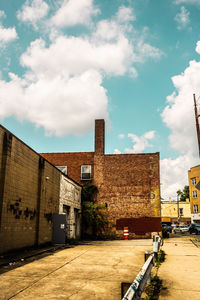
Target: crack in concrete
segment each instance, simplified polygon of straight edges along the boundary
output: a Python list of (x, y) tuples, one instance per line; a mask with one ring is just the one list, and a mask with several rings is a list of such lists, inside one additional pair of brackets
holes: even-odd
[(8, 300), (13, 298), (23, 292), (29, 288), (33, 286), (40, 281), (45, 278), (62, 268), (76, 259), (84, 254), (90, 250), (88, 249), (82, 253), (78, 255), (74, 258), (60, 266), (54, 270), (45, 275), (37, 280), (33, 282), (33, 283), (22, 289), (10, 297), (9, 296)]

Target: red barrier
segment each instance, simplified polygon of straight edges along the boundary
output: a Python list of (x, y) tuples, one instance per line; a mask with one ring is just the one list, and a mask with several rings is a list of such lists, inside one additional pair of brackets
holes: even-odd
[(129, 240), (129, 232), (128, 227), (124, 227), (124, 240)]

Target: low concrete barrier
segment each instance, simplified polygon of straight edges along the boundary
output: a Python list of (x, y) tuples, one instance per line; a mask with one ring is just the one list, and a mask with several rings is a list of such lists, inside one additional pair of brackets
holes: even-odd
[(135, 300), (140, 299), (141, 295), (144, 290), (146, 284), (150, 277), (151, 271), (155, 261), (158, 253), (162, 244), (162, 240), (160, 236), (159, 235), (155, 235), (153, 238), (153, 251), (149, 256), (145, 263), (133, 282), (130, 286), (126, 293), (122, 299), (123, 300)]

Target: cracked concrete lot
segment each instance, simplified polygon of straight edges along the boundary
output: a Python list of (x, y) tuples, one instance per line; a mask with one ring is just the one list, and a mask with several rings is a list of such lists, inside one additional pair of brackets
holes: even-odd
[(91, 242), (84, 245), (79, 245), (72, 248), (62, 250), (56, 252), (51, 255), (44, 257), (10, 270), (8, 269), (0, 275), (1, 288), (0, 295), (0, 300), (11, 299), (68, 299), (72, 300), (91, 299), (107, 299), (114, 300), (121, 299), (121, 282), (132, 282), (135, 277), (144, 263), (144, 252), (148, 250), (152, 250), (152, 240), (130, 240), (128, 241), (111, 241)]

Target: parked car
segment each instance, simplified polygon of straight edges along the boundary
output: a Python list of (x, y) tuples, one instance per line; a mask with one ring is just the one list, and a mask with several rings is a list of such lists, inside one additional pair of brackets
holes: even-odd
[(176, 223), (172, 223), (171, 226), (173, 230), (177, 225)]
[(189, 229), (189, 233), (191, 234), (195, 233), (196, 234), (200, 234), (200, 224), (199, 224), (194, 223), (190, 225)]
[(188, 232), (189, 228), (189, 226), (185, 224), (177, 226), (174, 228), (174, 233), (176, 233), (180, 232), (181, 233)]
[(171, 225), (164, 223), (162, 223), (162, 235), (165, 239), (165, 237), (169, 237), (169, 233), (173, 232), (172, 231), (172, 229)]
[(162, 231), (166, 231), (167, 232), (172, 233), (172, 229), (171, 225), (170, 225), (166, 223), (162, 223)]

